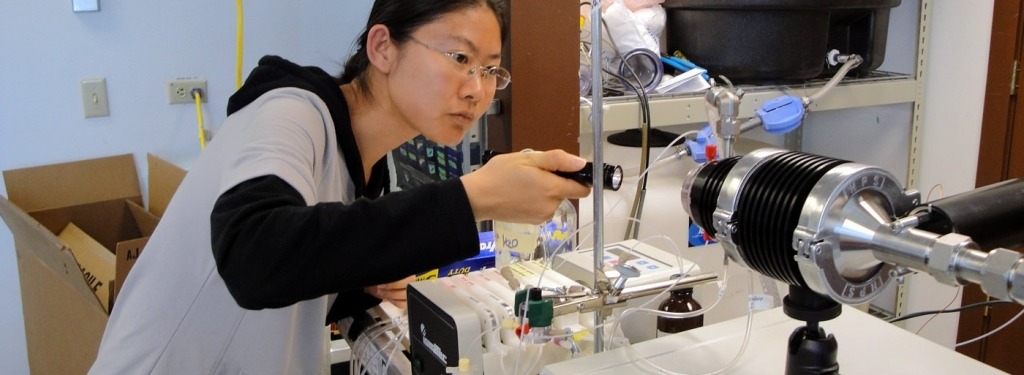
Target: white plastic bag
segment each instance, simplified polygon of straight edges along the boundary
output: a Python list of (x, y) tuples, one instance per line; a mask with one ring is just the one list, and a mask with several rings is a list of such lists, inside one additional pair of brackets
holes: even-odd
[(605, 33), (611, 37), (621, 55), (638, 48), (645, 48), (660, 53), (659, 42), (660, 34), (665, 24), (665, 10), (660, 6), (641, 8), (638, 13), (630, 10), (623, 1), (615, 1), (603, 11), (603, 16), (606, 26)]

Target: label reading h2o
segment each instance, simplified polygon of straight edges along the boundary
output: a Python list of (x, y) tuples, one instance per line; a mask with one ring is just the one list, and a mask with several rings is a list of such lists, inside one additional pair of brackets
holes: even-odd
[(774, 299), (771, 295), (759, 294), (748, 295), (748, 309), (755, 311), (761, 311), (770, 309), (774, 307)]

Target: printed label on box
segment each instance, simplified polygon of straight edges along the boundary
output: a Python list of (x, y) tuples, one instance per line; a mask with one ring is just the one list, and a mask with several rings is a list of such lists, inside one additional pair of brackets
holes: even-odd
[(58, 237), (71, 248), (72, 253), (78, 262), (84, 277), (89, 287), (97, 296), (105, 311), (109, 312), (110, 292), (115, 275), (115, 255), (71, 222), (61, 231)]
[(417, 275), (416, 279), (419, 281), (462, 274), (466, 274), (470, 272), (486, 268), (493, 268), (495, 264), (495, 247), (494, 232), (488, 231), (479, 233), (480, 252), (477, 256), (453, 263), (447, 266), (436, 269)]

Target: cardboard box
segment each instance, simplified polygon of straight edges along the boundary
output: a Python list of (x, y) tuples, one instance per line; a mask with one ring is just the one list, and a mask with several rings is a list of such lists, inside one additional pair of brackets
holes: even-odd
[(453, 263), (449, 265), (417, 275), (417, 281), (419, 281), (461, 274), (466, 274), (470, 272), (486, 268), (493, 268), (495, 265), (495, 254), (494, 231), (488, 231), (479, 233), (480, 245), (480, 253), (473, 257)]
[(82, 230), (72, 222), (68, 224), (58, 235), (58, 239), (68, 246), (80, 267), (88, 287), (95, 293), (105, 311), (109, 313), (109, 307), (115, 291), (115, 266), (117, 262), (117, 258), (114, 253), (109, 250)]
[(111, 157), (4, 171), (9, 199), (0, 195), (0, 215), (13, 234), (17, 256), (30, 369), (36, 374), (84, 374), (94, 361), (107, 320), (107, 311), (84, 274), (71, 249), (72, 245), (57, 236), (71, 223), (116, 256), (114, 283), (108, 286), (109, 303), (116, 303), (117, 285), (123, 281), (159, 221), (153, 207), (162, 213), (185, 172), (153, 156), (149, 157), (151, 210), (144, 209), (139, 180), (132, 154)]

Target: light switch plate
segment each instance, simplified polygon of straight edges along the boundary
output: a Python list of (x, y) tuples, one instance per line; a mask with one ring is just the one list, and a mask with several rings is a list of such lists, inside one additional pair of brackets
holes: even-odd
[(109, 116), (109, 110), (108, 101), (105, 78), (97, 78), (95, 79), (85, 79), (81, 81), (82, 100), (84, 112), (86, 118), (101, 117)]

